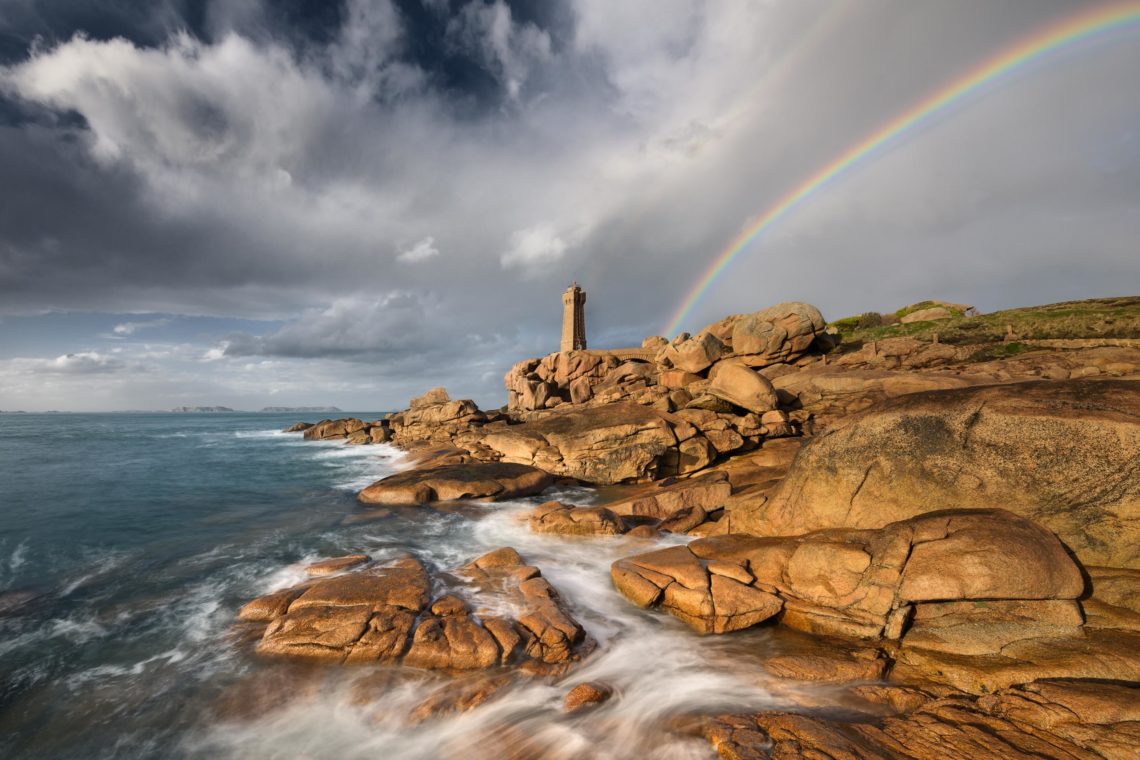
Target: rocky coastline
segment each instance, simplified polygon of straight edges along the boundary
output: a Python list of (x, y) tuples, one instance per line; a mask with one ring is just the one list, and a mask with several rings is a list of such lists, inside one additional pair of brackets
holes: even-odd
[[(639, 350), (570, 350), (519, 362), (504, 376), (508, 405), (491, 412), (434, 388), (383, 420), (329, 419), (289, 427), (307, 440), (396, 446), (409, 453), (408, 468), (361, 489), (357, 500), (367, 508), (439, 508), (444, 502), (492, 502), (537, 497), (554, 485), (590, 486), (598, 498), (585, 505), (548, 499), (525, 515), (530, 530), (560, 540), (627, 542), (629, 552), (610, 567), (614, 592), (636, 607), (677, 618), (692, 630), (692, 644), (759, 626), (785, 632), (790, 645), (761, 655), (766, 675), (794, 684), (829, 684), (834, 689), (794, 710), (670, 716), (660, 729), (701, 737), (724, 758), (1134, 757), (1140, 742), (1140, 347), (1126, 337), (1029, 338), (1006, 332), (971, 342), (945, 340), (987, 320), (965, 305), (926, 302), (908, 310), (885, 336), (882, 317), (837, 327), (810, 304), (788, 303), (716, 321), (694, 335), (647, 338)], [(596, 643), (541, 569), (507, 546), (446, 568), (428, 567), (412, 554), (379, 565), (366, 555), (327, 558), (308, 567), (308, 580), (246, 603), (239, 616), (257, 653), (265, 657), (376, 668), (399, 666), (445, 672), (456, 678), (407, 717), (416, 722), (490, 703), (519, 679), (560, 679), (589, 662)], [(607, 683), (583, 682), (566, 693), (566, 710), (581, 711), (622, 696)], [(520, 740), (511, 757), (543, 757)], [(1121, 306), (1135, 322), (1140, 298)]]

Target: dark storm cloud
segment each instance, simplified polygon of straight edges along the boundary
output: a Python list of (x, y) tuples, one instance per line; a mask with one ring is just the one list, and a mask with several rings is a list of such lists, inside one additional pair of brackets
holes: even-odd
[[(284, 320), (284, 325), (203, 336), (195, 359), (185, 358), (185, 383), (274, 362), (307, 362), (313, 379), (370, 363), (389, 378), (398, 373), (488, 391), (513, 360), (554, 347), (561, 289), (576, 277), (589, 291), (588, 326), (594, 345), (625, 345), (661, 329), (685, 292), (745, 223), (840, 152), (915, 101), (1043, 23), (1072, 11), (1070, 3), (739, 2), (567, 0), (560, 2), (409, 0), (163, 2), (133, 14), (128, 2), (28, 2), (0, 7), (0, 312), (86, 310)], [(832, 317), (934, 297), (973, 302), (984, 308), (1138, 290), (1134, 242), (1140, 235), (1140, 99), (1132, 85), (1140, 54), (1134, 32), (1048, 60), (974, 97), (813, 196), (743, 255), (695, 311), (691, 330), (722, 315), (793, 298), (814, 301)]]

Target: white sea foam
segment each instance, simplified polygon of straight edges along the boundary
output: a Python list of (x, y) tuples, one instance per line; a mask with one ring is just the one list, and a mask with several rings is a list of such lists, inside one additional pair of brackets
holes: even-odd
[(407, 457), (406, 453), (395, 447), (387, 444), (375, 444), (364, 446), (351, 446), (338, 442), (318, 442), (314, 449), (313, 457), (320, 463), (336, 469), (334, 477), (334, 486), (343, 490), (359, 491), (374, 481), (400, 470)]
[(308, 575), (304, 571), (305, 566), (319, 560), (318, 554), (308, 554), (298, 562), (274, 569), (256, 583), (259, 596), (294, 586), (308, 579)]
[(27, 540), (19, 542), (10, 555), (8, 562), (8, 570), (14, 574), (26, 562), (27, 544)]
[[(212, 725), (187, 741), (186, 752), (192, 756), (352, 758), (376, 757), (496, 759), (510, 752), (484, 737), (497, 735), (513, 750), (521, 738), (535, 754), (556, 759), (653, 757), (674, 760), (711, 757), (711, 749), (705, 740), (668, 732), (668, 720), (674, 716), (722, 711), (756, 710), (783, 704), (796, 695), (783, 688), (778, 695), (758, 663), (749, 664), (739, 645), (732, 649), (731, 636), (698, 640), (679, 622), (663, 613), (639, 610), (614, 592), (608, 567), (618, 557), (684, 540), (672, 537), (637, 544), (625, 538), (563, 538), (533, 534), (521, 518), (536, 499), (488, 505), (483, 515), (457, 521), (453, 515), (425, 512), (415, 523), (417, 555), (439, 568), (452, 568), (496, 547), (513, 546), (557, 587), (562, 598), (598, 645), (598, 650), (567, 676), (557, 681), (523, 680), (498, 697), (466, 713), (442, 716), (417, 726), (406, 715), (439, 683), (433, 676), (385, 690), (365, 705), (351, 692), (352, 671), (345, 672), (338, 689), (283, 702), (280, 709), (252, 720)], [(566, 690), (585, 680), (600, 680), (613, 686), (619, 696), (585, 715), (567, 716), (560, 705)], [(386, 545), (371, 554), (383, 560), (400, 550), (392, 545), (397, 536), (371, 530), (356, 537), (366, 545)], [(299, 565), (278, 570), (266, 587), (283, 587), (298, 579)], [(560, 495), (569, 501), (586, 502), (589, 492), (569, 488)], [(517, 613), (506, 600), (502, 611)], [(486, 598), (477, 599), (478, 606), (488, 606)]]
[(92, 618), (83, 618), (70, 617), (52, 619), (32, 630), (26, 631), (18, 635), (0, 638), (0, 656), (27, 646), (41, 645), (53, 639), (61, 638), (74, 645), (82, 645), (109, 634), (107, 628)]
[(233, 432), (234, 437), (241, 439), (292, 439), (297, 436), (300, 441), (297, 433), (285, 433), (284, 431), (274, 429), (272, 430), (238, 431)]
[(157, 665), (173, 665), (181, 662), (187, 658), (187, 653), (178, 648), (174, 648), (133, 663), (129, 665), (110, 664), (93, 667), (77, 672), (68, 679), (68, 685), (73, 689), (91, 681), (100, 681), (109, 679), (138, 676), (144, 673), (149, 667)]
[(60, 592), (61, 597), (68, 596), (81, 587), (93, 581), (112, 573), (128, 561), (129, 556), (123, 553), (109, 552), (102, 552), (87, 560), (88, 570), (64, 584)]

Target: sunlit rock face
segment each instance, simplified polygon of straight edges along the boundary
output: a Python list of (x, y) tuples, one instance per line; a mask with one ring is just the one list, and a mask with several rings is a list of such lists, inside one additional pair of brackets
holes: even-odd
[[(1031, 522), (1004, 511), (962, 510), (933, 513), (875, 530), (829, 530), (786, 538), (762, 538), (736, 534), (709, 538), (620, 560), (613, 565), (614, 587), (641, 607), (659, 605), (702, 633), (721, 633), (751, 626), (781, 614), (780, 623), (809, 632), (869, 638), (899, 639), (918, 605), (968, 600), (1071, 601), (1085, 590), (1081, 572), (1054, 535)], [(1035, 606), (1022, 604), (1030, 617)]]
[(1087, 564), (1140, 568), (1140, 472), (1135, 465), (1140, 456), (1140, 383), (1105, 379), (1015, 383), (910, 394), (882, 403), (817, 436), (806, 445), (770, 502), (757, 506), (740, 528), (762, 535), (792, 535), (822, 528), (874, 528), (932, 510), (964, 506), (1004, 508), (1034, 520), (1056, 533)]
[[(476, 597), (505, 598), (520, 611), (515, 618), (473, 611), (467, 601), (451, 593), (431, 600), (433, 581), (423, 563), (409, 555), (394, 561), (308, 582), (251, 601), (239, 611), (240, 620), (267, 624), (256, 648), (261, 655), (351, 663), (399, 663), (416, 668), (453, 671), (482, 670), (500, 666), (524, 666), (533, 671), (555, 672), (579, 658), (587, 642), (585, 631), (562, 604), (558, 593), (535, 567), (527, 565), (514, 549), (504, 548), (485, 554), (453, 573), (467, 581)], [(333, 561), (328, 560), (308, 568), (310, 574), (326, 575)], [(364, 564), (354, 558), (337, 558), (345, 568)]]

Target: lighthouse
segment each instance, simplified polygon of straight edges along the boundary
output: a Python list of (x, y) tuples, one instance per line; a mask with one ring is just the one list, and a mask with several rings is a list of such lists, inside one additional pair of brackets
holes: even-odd
[(576, 281), (563, 293), (562, 300), (564, 307), (560, 351), (585, 350), (587, 346), (584, 324), (584, 305), (587, 296)]

